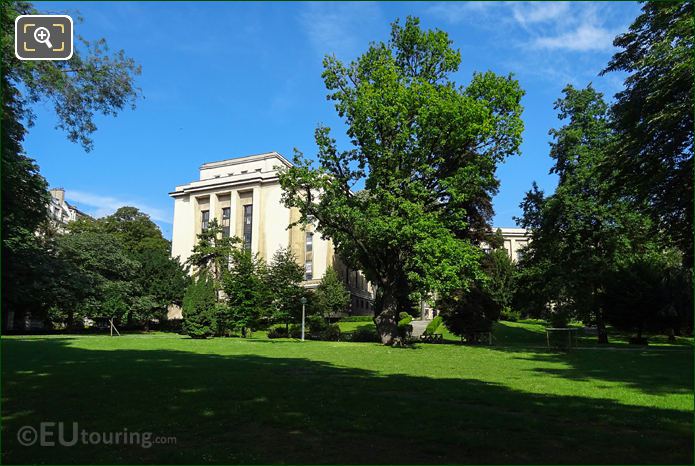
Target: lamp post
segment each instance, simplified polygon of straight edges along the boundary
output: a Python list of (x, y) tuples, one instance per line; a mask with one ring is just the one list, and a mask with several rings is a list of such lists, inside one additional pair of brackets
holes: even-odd
[(302, 317), (301, 336), (301, 340), (304, 341), (305, 339), (305, 306), (307, 302), (307, 301), (306, 297), (302, 297), (300, 301), (301, 301), (302, 307)]

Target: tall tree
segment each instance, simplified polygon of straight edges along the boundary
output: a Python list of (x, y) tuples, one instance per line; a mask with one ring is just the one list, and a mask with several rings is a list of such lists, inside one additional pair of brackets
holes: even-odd
[(333, 267), (329, 267), (326, 271), (315, 291), (314, 302), (314, 307), (322, 314), (324, 318), (328, 318), (346, 310), (350, 303), (350, 294), (338, 274)]
[[(461, 57), (445, 32), (438, 30), (425, 31), (419, 28), (419, 19), (410, 17), (403, 23), (393, 22), (389, 43), (373, 43), (364, 54), (348, 66), (331, 56), (324, 58), (323, 79), (340, 117), (344, 118), (353, 149), (339, 151), (328, 127), (318, 127), (314, 136), (318, 147), (318, 167), (314, 167), (297, 151), (294, 166), (280, 176), (286, 206), (300, 208), (302, 223), (316, 219), (318, 231), (331, 238), (342, 259), (352, 268), (363, 270), (368, 280), (376, 285), (375, 320), (382, 342), (389, 345), (398, 339), (398, 312), (411, 310), (412, 301), (433, 292), (467, 288), (474, 279), (482, 275), (479, 264), (481, 253), (476, 244), (490, 234), (491, 199), (499, 187), (494, 172), (498, 163), (518, 151), (523, 125), (520, 118), (522, 90), (512, 76), (500, 77), (491, 72), (475, 74), (467, 87), (456, 86), (449, 76), (460, 68)], [(363, 191), (353, 191), (364, 184)]]
[(298, 263), (296, 257), (289, 248), (281, 248), (275, 253), (267, 271), (266, 278), (267, 288), (270, 295), (270, 305), (272, 309), (271, 319), (276, 322), (283, 322), (288, 330), (290, 321), (295, 321), (301, 309), (300, 301), (305, 289), (300, 285), (304, 278), (304, 270)]
[(639, 205), (654, 218), (660, 235), (669, 234), (684, 253), (684, 262), (691, 268), (693, 263), (693, 91), (695, 62), (693, 46), (695, 34), (692, 1), (672, 2), (649, 1), (643, 4), (642, 12), (626, 32), (615, 39), (614, 45), (622, 49), (614, 55), (603, 73), (618, 71), (627, 73), (624, 90), (617, 93), (612, 112), (617, 138), (610, 158), (606, 160), (605, 174), (614, 181), (613, 186), (616, 191), (632, 196), (641, 201)]
[(93, 42), (82, 40), (69, 61), (21, 61), (14, 56), (14, 20), (18, 15), (39, 13), (28, 1), (5, 2), (0, 10), (0, 51), (3, 58), (2, 75), (0, 79), (2, 107), (2, 168), (0, 184), (2, 188), (2, 299), (3, 319), (7, 325), (8, 314), (20, 314), (36, 309), (36, 302), (50, 287), (43, 287), (45, 263), (51, 260), (44, 255), (47, 247), (33, 234), (41, 224), (47, 221), (47, 205), (49, 201), (46, 182), (34, 161), (23, 153), (22, 145), (27, 126), (31, 126), (36, 118), (30, 105), (40, 102), (52, 102), (58, 120), (57, 127), (66, 131), (70, 140), (81, 143), (85, 150), (92, 150), (91, 134), (97, 129), (93, 119), (96, 113), (114, 115), (127, 106), (133, 106), (140, 91), (134, 87), (134, 77), (140, 73), (140, 68), (121, 51), (110, 55), (104, 39)]
[(223, 273), (223, 288), (229, 313), (222, 317), (227, 328), (237, 328), (241, 330), (243, 336), (247, 335), (247, 329), (256, 329), (267, 316), (266, 312), (271, 294), (266, 285), (267, 267), (265, 262), (246, 248), (237, 247), (232, 250), (228, 266)]
[[(608, 108), (601, 95), (589, 85), (585, 90), (568, 86), (563, 90), (564, 96), (555, 103), (559, 119), (566, 121), (562, 127), (550, 131), (552, 138), (550, 154), (555, 162), (550, 172), (559, 175), (559, 184), (554, 194), (546, 197), (535, 185), (521, 204), (524, 214), (518, 223), (531, 230), (531, 240), (520, 265), (527, 271), (525, 279), (545, 283), (539, 291), (547, 302), (552, 300), (554, 312), (570, 311), (586, 322), (597, 324), (599, 343), (607, 342), (605, 315), (600, 294), (607, 274), (613, 270), (621, 257), (648, 246), (650, 221), (635, 211), (633, 203), (625, 199), (608, 199), (606, 183), (598, 176), (600, 166), (610, 154), (610, 149), (613, 145), (613, 134), (609, 125)], [(542, 277), (535, 277), (529, 272), (539, 273)]]

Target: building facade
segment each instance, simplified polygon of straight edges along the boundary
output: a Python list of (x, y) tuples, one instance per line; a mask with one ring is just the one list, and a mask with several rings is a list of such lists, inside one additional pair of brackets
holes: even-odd
[(49, 191), (51, 196), (51, 200), (48, 207), (49, 211), (49, 218), (58, 231), (63, 232), (67, 224), (80, 218), (90, 217), (89, 216), (70, 204), (65, 199), (65, 190), (62, 188), (54, 188)]
[[(514, 261), (518, 261), (522, 257), (524, 248), (529, 244), (530, 236), (527, 230), (523, 228), (513, 228), (503, 227), (497, 228), (493, 227), (493, 231), (500, 230), (503, 241), (503, 247), (507, 252), (508, 256)], [(489, 250), (489, 246), (483, 245), (484, 250)]]
[(277, 249), (290, 248), (305, 271), (304, 287), (315, 288), (329, 267), (333, 267), (343, 279), (352, 296), (350, 314), (368, 314), (372, 312), (373, 300), (372, 288), (360, 272), (346, 267), (336, 255), (331, 241), (320, 236), (313, 225), (287, 227), (299, 219), (300, 215), (298, 209), (285, 207), (281, 201), (282, 191), (278, 177), (278, 170), (284, 167), (290, 167), (291, 163), (278, 153), (270, 152), (202, 164), (199, 179), (177, 187), (170, 195), (174, 200), (174, 217), (172, 241), (172, 256), (184, 263), (190, 255), (200, 233), (205, 229), (211, 220), (216, 219), (223, 229), (224, 235), (240, 237), (243, 246), (269, 263)]

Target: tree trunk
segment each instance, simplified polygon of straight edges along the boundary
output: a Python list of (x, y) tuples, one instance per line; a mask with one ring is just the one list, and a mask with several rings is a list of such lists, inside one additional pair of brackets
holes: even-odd
[(392, 345), (395, 343), (400, 343), (400, 338), (398, 335), (398, 307), (396, 301), (393, 297), (384, 293), (384, 294), (381, 300), (381, 312), (374, 317), (374, 321), (379, 338), (384, 345)]
[(596, 324), (597, 324), (597, 335), (599, 344), (608, 344), (608, 337), (606, 327), (601, 313), (599, 313)]

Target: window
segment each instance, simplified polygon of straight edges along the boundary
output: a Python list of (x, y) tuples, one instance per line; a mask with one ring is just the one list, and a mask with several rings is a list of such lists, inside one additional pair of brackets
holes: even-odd
[(312, 261), (306, 261), (305, 264), (305, 280), (312, 280), (313, 276), (313, 268)]
[(209, 223), (209, 210), (205, 210), (201, 211), (201, 230), (207, 230)]
[(313, 248), (313, 233), (311, 232), (306, 232), (306, 253), (312, 252)]
[(222, 233), (223, 237), (229, 237), (230, 235), (230, 209), (231, 208), (227, 207), (222, 209)]
[(252, 225), (253, 205), (249, 204), (244, 206), (243, 215), (243, 245), (245, 249), (250, 250), (252, 241)]

